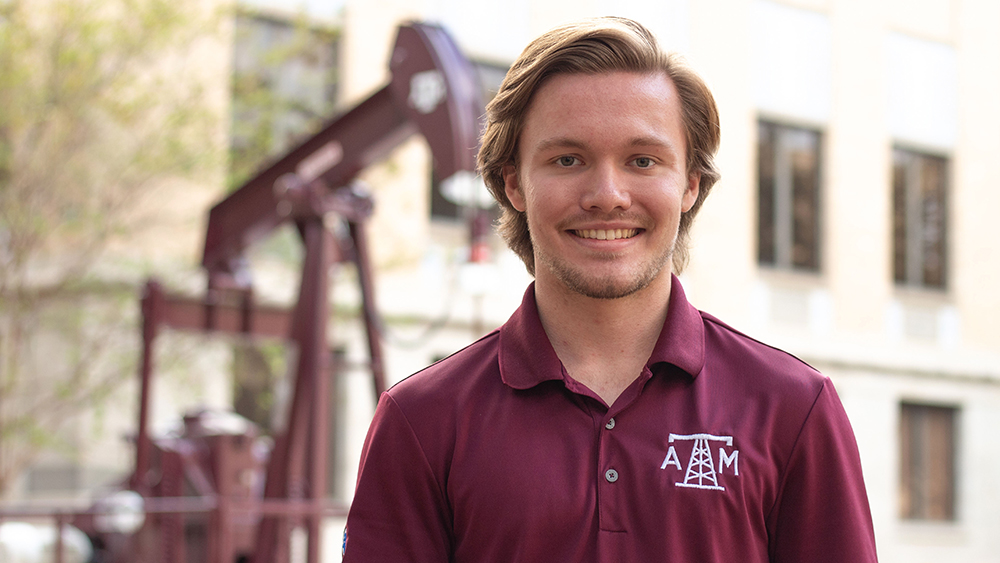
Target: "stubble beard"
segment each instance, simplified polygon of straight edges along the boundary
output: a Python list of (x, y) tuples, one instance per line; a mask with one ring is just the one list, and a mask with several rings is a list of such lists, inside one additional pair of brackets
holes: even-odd
[[(623, 272), (607, 275), (598, 275), (589, 273), (582, 269), (557, 256), (551, 256), (546, 253), (533, 241), (536, 275), (540, 266), (545, 268), (570, 291), (593, 299), (617, 299), (631, 296), (646, 288), (663, 273), (664, 268), (668, 268), (671, 263), (676, 239), (665, 250), (665, 251), (637, 267), (635, 271), (627, 275)], [(610, 254), (605, 258), (609, 261), (614, 261), (619, 256)]]

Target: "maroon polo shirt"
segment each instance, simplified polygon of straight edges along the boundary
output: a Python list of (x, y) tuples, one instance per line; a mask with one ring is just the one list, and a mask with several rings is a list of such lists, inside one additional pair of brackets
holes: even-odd
[(831, 381), (794, 357), (749, 338), (690, 306), (676, 277), (664, 329), (642, 373), (611, 406), (566, 373), (541, 326), (531, 286), (510, 321), (472, 345), (401, 382), (381, 397), (363, 450), (357, 487), (345, 534), (345, 562), (561, 563), (566, 562), (732, 562), (862, 563), (876, 560), (872, 523), (854, 435)]

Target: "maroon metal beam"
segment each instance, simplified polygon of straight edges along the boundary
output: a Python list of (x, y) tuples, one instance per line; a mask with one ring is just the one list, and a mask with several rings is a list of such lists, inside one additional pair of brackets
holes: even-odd
[(443, 28), (424, 24), (413, 24), (400, 27), (390, 63), (392, 78), (389, 88), (393, 90), (399, 107), (405, 111), (408, 118), (417, 124), (420, 132), (428, 141), (439, 178), (446, 179), (459, 171), (474, 172), (480, 125), (484, 112), (480, 83), (474, 68)]
[(139, 417), (136, 441), (136, 465), (129, 484), (131, 489), (139, 492), (145, 496), (149, 491), (147, 476), (150, 466), (150, 458), (151, 444), (148, 427), (150, 405), (152, 390), (152, 363), (155, 339), (158, 333), (163, 296), (162, 289), (158, 283), (151, 281), (146, 284), (141, 303), (142, 319), (142, 354), (140, 372), (140, 394)]
[(387, 86), (331, 123), (321, 131), (259, 174), (210, 210), (202, 265), (211, 272), (236, 273), (244, 249), (271, 233), (280, 224), (289, 219), (287, 207), (279, 206), (281, 195), (275, 191), (275, 182), (284, 174), (295, 174), (308, 182), (321, 176), (334, 187), (344, 185), (362, 169), (382, 157), (415, 132), (415, 127), (397, 108)]
[(309, 265), (319, 270), (304, 271), (303, 275), (309, 274), (314, 278), (316, 286), (311, 288), (315, 304), (302, 320), (308, 328), (302, 343), (300, 358), (308, 358), (308, 364), (302, 367), (304, 376), (310, 379), (313, 393), (308, 431), (310, 438), (307, 449), (307, 496), (317, 509), (306, 516), (307, 542), (307, 563), (319, 563), (322, 543), (322, 518), (319, 512), (326, 495), (326, 473), (328, 456), (329, 398), (330, 357), (328, 325), (330, 292), (328, 278), (331, 263), (328, 259), (329, 247), (333, 247), (333, 238), (320, 221), (306, 229), (305, 240), (307, 251), (321, 254), (323, 258)]
[[(286, 498), (297, 499), (308, 497), (318, 508), (325, 495), (326, 425), (318, 423), (325, 418), (327, 410), (325, 405), (327, 366), (329, 352), (327, 344), (328, 294), (328, 275), (332, 237), (323, 224), (322, 216), (299, 222), (306, 249), (298, 303), (295, 312), (292, 340), (298, 344), (299, 353), (295, 384), (288, 425), (277, 439), (268, 464), (264, 495), (265, 500)], [(267, 516), (260, 522), (252, 563), (282, 562), (288, 557), (283, 545), (287, 542), (287, 519)], [(319, 553), (319, 512), (306, 515), (309, 537), (309, 556)], [(306, 469), (306, 462), (311, 454), (313, 463)], [(317, 559), (308, 559), (309, 563), (316, 563)], [(311, 434), (314, 439), (306, 445)]]
[(372, 374), (374, 393), (377, 400), (386, 389), (386, 383), (380, 333), (380, 318), (376, 309), (374, 282), (372, 278), (372, 269), (368, 255), (367, 234), (363, 223), (348, 221), (351, 238), (354, 242), (353, 257), (357, 270), (362, 299), (362, 311), (369, 347), (370, 369)]
[[(237, 299), (228, 299), (220, 295), (198, 299), (163, 294), (159, 320), (162, 326), (183, 330), (207, 330), (231, 334), (242, 334), (252, 337), (287, 339), (292, 321), (291, 311), (283, 308), (255, 305), (251, 300)], [(212, 291), (217, 294), (223, 293), (222, 289)]]

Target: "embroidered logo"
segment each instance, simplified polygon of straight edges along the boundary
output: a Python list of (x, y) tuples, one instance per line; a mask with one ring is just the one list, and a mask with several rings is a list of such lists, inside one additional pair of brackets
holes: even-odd
[[(668, 439), (669, 447), (660, 469), (665, 470), (671, 466), (678, 470), (684, 471), (683, 481), (676, 481), (674, 486), (724, 491), (725, 487), (719, 484), (718, 475), (723, 474), (724, 469), (731, 470), (735, 476), (739, 476), (739, 450), (733, 449), (733, 438), (729, 436), (719, 436), (703, 433), (687, 435), (681, 435), (670, 433)], [(694, 442), (686, 469), (683, 468), (675, 446), (687, 441)], [(717, 466), (712, 449), (715, 444), (719, 444)]]

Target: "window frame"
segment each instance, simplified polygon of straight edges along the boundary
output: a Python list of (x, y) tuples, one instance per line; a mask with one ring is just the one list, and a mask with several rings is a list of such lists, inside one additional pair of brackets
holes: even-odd
[(282, 153), (318, 130), (339, 111), (342, 34), (340, 27), (311, 18), (301, 19), (294, 14), (252, 7), (239, 4), (233, 17), (232, 62), (230, 81), (230, 113), (227, 182), (229, 190), (235, 189)]
[[(805, 274), (822, 274), (824, 266), (824, 181), (825, 133), (821, 127), (794, 123), (760, 115), (757, 121), (757, 135), (756, 228), (755, 235), (757, 263), (760, 267)], [(814, 164), (807, 177), (813, 187), (804, 194), (805, 200), (796, 201), (800, 184), (796, 178), (794, 141), (796, 136), (800, 139), (811, 137), (811, 154)], [(812, 215), (812, 221), (797, 221), (797, 207), (799, 203), (811, 204), (805, 215)], [(808, 246), (805, 256), (800, 255), (799, 244)], [(765, 135), (770, 141), (770, 151), (764, 144)]]
[[(947, 154), (896, 143), (892, 146), (891, 157), (890, 223), (891, 235), (890, 246), (893, 284), (898, 288), (905, 288), (944, 292), (949, 291), (951, 272), (950, 203), (952, 160)], [(932, 270), (928, 272), (928, 243), (921, 244), (934, 229), (928, 226), (926, 200), (920, 197), (920, 192), (926, 188), (925, 179), (928, 174), (935, 174), (940, 178), (937, 216), (940, 235), (933, 245), (937, 246), (939, 273), (935, 276)], [(937, 172), (928, 172), (930, 163), (939, 165)], [(904, 168), (903, 177), (899, 175), (900, 167)], [(904, 200), (900, 206), (900, 192)]]
[[(917, 401), (904, 400), (899, 403), (899, 490), (898, 515), (901, 521), (951, 523), (958, 521), (958, 499), (960, 427), (961, 409), (956, 406)], [(939, 439), (944, 443), (934, 443)], [(945, 481), (942, 485), (939, 478)]]

